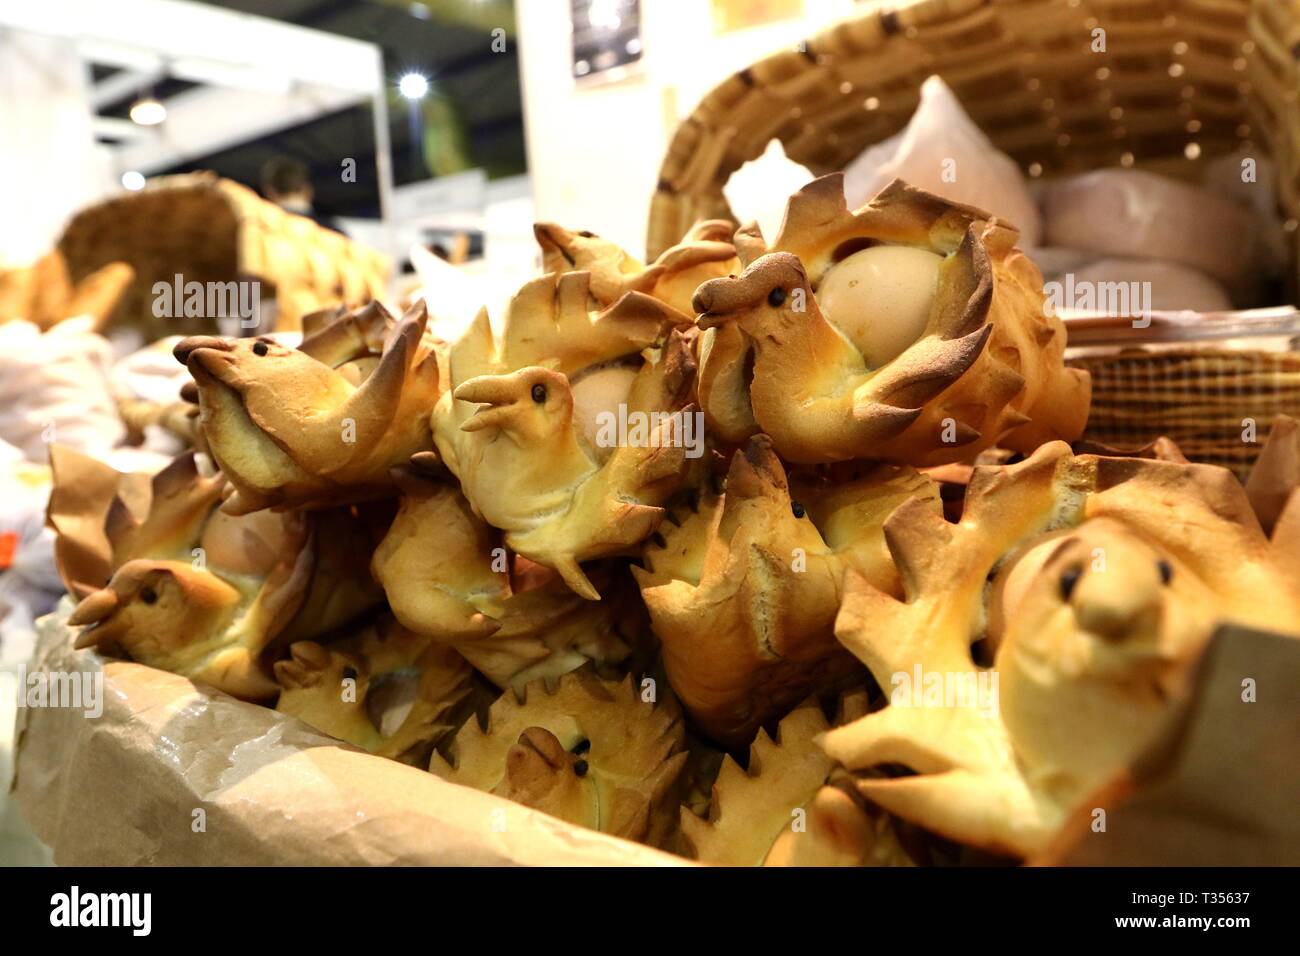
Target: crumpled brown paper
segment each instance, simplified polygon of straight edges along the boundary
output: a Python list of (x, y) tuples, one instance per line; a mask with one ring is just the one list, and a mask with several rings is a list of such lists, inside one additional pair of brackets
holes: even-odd
[[(578, 828), (497, 797), (451, 784), (425, 772), (353, 749), (271, 709), (236, 700), (173, 674), (72, 649), (73, 633), (64, 623), (71, 605), (66, 600), (57, 613), (41, 620), (37, 652), (28, 672), (104, 673), (104, 713), (93, 720), (77, 709), (19, 708), (14, 794), (37, 835), (53, 849), (56, 863), (67, 865), (689, 865), (689, 861), (620, 839)], [(1300, 862), (1300, 770), (1295, 743), (1300, 737), (1300, 640), (1227, 626), (1216, 633), (1202, 660), (1189, 703), (1135, 765), (1078, 810), (1038, 865), (1295, 865)], [(1106, 807), (1106, 830), (1094, 831), (1094, 807)], [(1255, 702), (1241, 700), (1246, 677), (1255, 680)], [(204, 828), (197, 832), (195, 811), (204, 810)]]
[(237, 700), (170, 673), (73, 649), (73, 632), (64, 624), (70, 605), (65, 601), (57, 613), (40, 620), (37, 652), (28, 671), (103, 672), (103, 714), (91, 719), (75, 708), (23, 708), (18, 711), (14, 794), (37, 835), (52, 848), (56, 864), (76, 865), (689, 865), (689, 861), (620, 839), (573, 826), (495, 796), (451, 784), (421, 770), (355, 750), (273, 710)]
[[(1163, 734), (1123, 773), (1074, 813), (1038, 864), (1080, 866), (1294, 866), (1300, 864), (1300, 751), (1296, 750), (1300, 735), (1300, 640), (1234, 626), (1219, 627), (1201, 659), (1189, 702), (1170, 722)], [(1105, 830), (1095, 828), (1095, 808), (1106, 808)], [(1243, 701), (1246, 679), (1254, 680), (1254, 702)]]

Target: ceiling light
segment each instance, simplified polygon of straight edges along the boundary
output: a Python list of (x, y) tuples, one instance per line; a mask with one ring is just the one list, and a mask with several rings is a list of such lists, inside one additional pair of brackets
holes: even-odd
[(424, 76), (418, 73), (411, 72), (404, 75), (399, 80), (398, 87), (400, 94), (407, 99), (415, 100), (423, 98), (428, 91), (428, 81)]
[(145, 97), (134, 103), (130, 110), (130, 119), (138, 125), (147, 126), (153, 126), (161, 124), (166, 118), (166, 107), (154, 97)]

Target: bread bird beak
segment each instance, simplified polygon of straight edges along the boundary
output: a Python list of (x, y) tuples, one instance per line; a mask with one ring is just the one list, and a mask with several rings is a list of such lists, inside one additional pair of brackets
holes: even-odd
[(502, 376), (479, 376), (465, 382), (454, 390), (453, 397), (457, 400), (487, 406), (480, 409), (460, 426), (463, 431), (471, 432), (501, 425), (509, 416), (519, 397), (517, 383)]

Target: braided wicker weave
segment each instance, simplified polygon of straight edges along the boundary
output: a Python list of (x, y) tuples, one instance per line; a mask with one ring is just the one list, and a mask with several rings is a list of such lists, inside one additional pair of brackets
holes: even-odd
[[(647, 253), (652, 257), (676, 243), (697, 219), (734, 218), (721, 190), (732, 173), (778, 138), (789, 156), (819, 174), (841, 169), (869, 146), (898, 132), (910, 120), (926, 77), (939, 74), (988, 136), (1032, 177), (1114, 166), (1148, 165), (1161, 171), (1186, 173), (1210, 157), (1258, 145), (1277, 165), (1277, 205), (1286, 229), (1292, 290), (1296, 290), (1296, 225), (1300, 215), (1300, 85), (1300, 0), (918, 0), (872, 7), (792, 48), (768, 56), (716, 86), (677, 128), (662, 164), (648, 226)], [(1139, 446), (1162, 434), (1177, 437), (1190, 452), (1246, 475), (1275, 412), (1297, 413), (1295, 377), (1300, 356), (1237, 350), (1226, 367), (1219, 351), (1172, 369), (1170, 357), (1128, 353), (1073, 362), (1093, 375), (1093, 411), (1085, 437), (1110, 444)], [(1260, 422), (1258, 441), (1242, 443), (1242, 419)]]
[(789, 156), (819, 174), (840, 169), (865, 148), (901, 130), (917, 105), (921, 83), (932, 73), (941, 76), (992, 141), (1033, 176), (1175, 158), (1201, 159), (1229, 152), (1257, 137), (1278, 164), (1280, 206), (1292, 229), (1300, 213), (1300, 120), (1295, 49), (1300, 42), (1300, 4), (1293, 0), (918, 0), (909, 4), (877, 6), (821, 32), (797, 47), (770, 55), (716, 86), (679, 126), (667, 150), (650, 214), (646, 252), (652, 257), (678, 241), (698, 218), (733, 218), (721, 189), (734, 170), (760, 155), (771, 138), (779, 138)]
[(86, 208), (71, 220), (58, 244), (74, 281), (111, 261), (125, 261), (134, 267), (136, 276), (113, 320), (138, 326), (149, 340), (172, 334), (211, 333), (216, 329), (212, 316), (156, 318), (152, 310), (154, 284), (161, 281), (171, 285), (178, 274), (188, 282), (258, 281), (261, 299), (277, 301), (276, 329), (297, 329), (301, 315), (341, 302), (360, 303), (383, 294), (390, 266), (388, 258), (304, 217), (294, 215), (257, 196), (252, 190), (208, 172), (154, 178), (145, 188)]

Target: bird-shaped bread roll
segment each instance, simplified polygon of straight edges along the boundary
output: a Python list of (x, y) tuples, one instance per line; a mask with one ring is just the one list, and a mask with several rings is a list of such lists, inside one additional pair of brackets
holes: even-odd
[(308, 592), (313, 560), (306, 523), (301, 516), (265, 514), (236, 518), (216, 512), (222, 485), (221, 476), (202, 477), (191, 454), (179, 458), (153, 478), (148, 512), (139, 519), (120, 495), (114, 498), (104, 523), (114, 571), (105, 586), (83, 598), (69, 618), (70, 626), (85, 626), (76, 647), (122, 648), (138, 662), (203, 681), (235, 696), (254, 700), (271, 696), (276, 688), (261, 660), (263, 651), (301, 607)]
[(846, 209), (840, 173), (817, 179), (791, 197), (781, 231), (769, 247), (753, 225), (734, 238), (745, 270), (739, 277), (712, 279), (698, 288), (693, 303), (701, 329), (737, 327), (744, 337), (719, 343), (701, 361), (700, 400), (713, 428), (733, 439), (746, 425), (745, 405), (785, 461), (819, 464), (866, 457), (924, 467), (969, 458), (994, 444), (1026, 452), (1051, 439), (1078, 437), (1086, 420), (1089, 395), (1088, 375), (1063, 365), (1064, 329), (1059, 319), (1044, 312), (1041, 275), (1014, 246), (1017, 230), (1003, 221), (896, 181), (856, 212)]
[(625, 660), (642, 625), (643, 613), (622, 568), (590, 566), (588, 570), (603, 599), (592, 603), (574, 593), (553, 570), (532, 564), (507, 551), (499, 532), (476, 516), (455, 484), (406, 472), (397, 477), (402, 493), (400, 509), (372, 558), (372, 571), (385, 590), (394, 615), (409, 629), (455, 648), (497, 686), (522, 693), (524, 685), (541, 678), (552, 679), (592, 661), (604, 668)]
[[(241, 514), (265, 508), (319, 508), (365, 500), (391, 493), (389, 469), (432, 447), (429, 417), (442, 388), (438, 353), (441, 345), (426, 334), (427, 313), (420, 302), (393, 327), (374, 366), (333, 367), (345, 355), (363, 355), (360, 344), (343, 335), (344, 343), (321, 343), (322, 331), (306, 341), (309, 351), (287, 348), (265, 338), (226, 339), (203, 336), (185, 338), (174, 351), (196, 380), (200, 406), (200, 425), (209, 448), (234, 490), (222, 506), (228, 513)], [(328, 362), (314, 357), (311, 351), (327, 356)]]
[(695, 726), (712, 739), (730, 748), (746, 746), (759, 726), (783, 714), (810, 694), (862, 677), (859, 666), (834, 638), (834, 622), (846, 569), (856, 569), (888, 593), (902, 593), (880, 528), (893, 508), (917, 495), (937, 514), (942, 513), (936, 485), (914, 471), (892, 466), (869, 467), (859, 479), (836, 483), (788, 478), (767, 437), (759, 434), (732, 458), (723, 494), (703, 493), (696, 509), (660, 527), (661, 541), (646, 545), (644, 569), (633, 568), (655, 632), (660, 637), (667, 676)]
[[(607, 307), (628, 291), (645, 292), (689, 317), (693, 315), (692, 297), (698, 286), (709, 279), (733, 275), (742, 269), (732, 242), (733, 224), (726, 220), (703, 220), (695, 224), (679, 244), (666, 250), (650, 266), (644, 266), (613, 242), (586, 232), (573, 232), (551, 223), (537, 223), (534, 230), (542, 249), (546, 272), (589, 271), (592, 300)], [(712, 437), (725, 443), (741, 444), (758, 429), (744, 387), (749, 350), (742, 332), (733, 324), (706, 330), (694, 343), (699, 379), (697, 390), (700, 400), (712, 403), (706, 411)]]
[(450, 743), (450, 762), (435, 752), (429, 770), (451, 782), (496, 794), (575, 824), (656, 846), (665, 847), (677, 831), (678, 783), (688, 753), (683, 749), (683, 728), (679, 713), (668, 699), (655, 704), (654, 695), (635, 685), (630, 675), (620, 683), (602, 680), (585, 668), (562, 676), (551, 693), (540, 680), (528, 687), (522, 701), (508, 691), (490, 707), (486, 730), (470, 719)]
[[(1292, 634), (1300, 633), (1300, 552), (1278, 537), (1270, 543), (1254, 518), (1244, 492), (1230, 472), (1213, 466), (1071, 454), (1066, 444), (1053, 441), (1019, 464), (975, 468), (960, 523), (947, 523), (914, 501), (904, 504), (885, 522), (885, 534), (905, 587), (902, 601), (852, 573), (836, 626), (837, 636), (868, 666), (890, 701), (889, 706), (823, 736), (826, 754), (853, 770), (903, 764), (913, 775), (858, 780), (860, 793), (898, 816), (952, 839), (1003, 854), (1027, 856), (1044, 847), (1070, 812), (1123, 768), (1150, 742), (1184, 695), (1191, 666), (1217, 624), (1231, 622)], [(977, 665), (971, 646), (979, 640), (992, 666)], [(1300, 507), (1287, 521), (1300, 525)]]
[(727, 756), (712, 788), (712, 798), (707, 816), (701, 817), (682, 807), (681, 832), (691, 856), (705, 863), (739, 866), (828, 866), (909, 865), (885, 814), (868, 815), (846, 790), (828, 784), (835, 764), (813, 742), (830, 727), (818, 704), (809, 700), (781, 719), (775, 740), (761, 730), (750, 748), (747, 770)]
[[(83, 549), (104, 551), (96, 566), (106, 578), (100, 588), (88, 591), (69, 619), (71, 626), (85, 626), (76, 646), (94, 646), (108, 652), (123, 650), (135, 661), (201, 680), (235, 696), (260, 700), (276, 691), (263, 657), (271, 643), (319, 636), (363, 614), (382, 600), (382, 594), (366, 572), (364, 558), (374, 546), (365, 529), (367, 521), (344, 512), (226, 514), (218, 509), (224, 483), (221, 474), (201, 475), (193, 453), (180, 457), (152, 478), (144, 497), (124, 478), (98, 519), (104, 545), (95, 545), (88, 533), (96, 518), (92, 502), (76, 524), (61, 514), (59, 537), (85, 541)], [(60, 480), (87, 474), (85, 469)]]
[(739, 269), (739, 261), (731, 241), (734, 225), (727, 220), (704, 220), (696, 223), (679, 244), (666, 250), (650, 265), (642, 264), (616, 243), (586, 231), (575, 232), (549, 222), (535, 223), (534, 232), (543, 253), (543, 268), (548, 273), (583, 271), (590, 273), (590, 295), (603, 308), (611, 305), (628, 292), (645, 293), (670, 306), (687, 317), (691, 316), (691, 299), (696, 288), (707, 279), (733, 274)]
[(274, 673), (281, 688), (276, 710), (298, 718), (319, 730), (378, 755), (415, 763), (427, 762), (430, 747), (455, 728), (464, 715), (457, 712), (472, 690), (470, 665), (453, 649), (407, 630), (389, 617), (366, 625), (360, 633), (325, 646), (308, 640), (290, 645), (290, 659), (275, 662)]
[(526, 284), (511, 301), (500, 341), (493, 335), (485, 311), (450, 350), (451, 390), (438, 402), (433, 431), (441, 458), (458, 479), (475, 513), (505, 533), (505, 546), (531, 560), (557, 570), (573, 590), (594, 601), (600, 596), (579, 563), (629, 552), (653, 532), (663, 515), (663, 503), (684, 481), (691, 463), (703, 453), (703, 438), (689, 402), (695, 364), (682, 334), (668, 331), (680, 315), (647, 295), (631, 292), (594, 317), (588, 311), (588, 274), (549, 275)]

